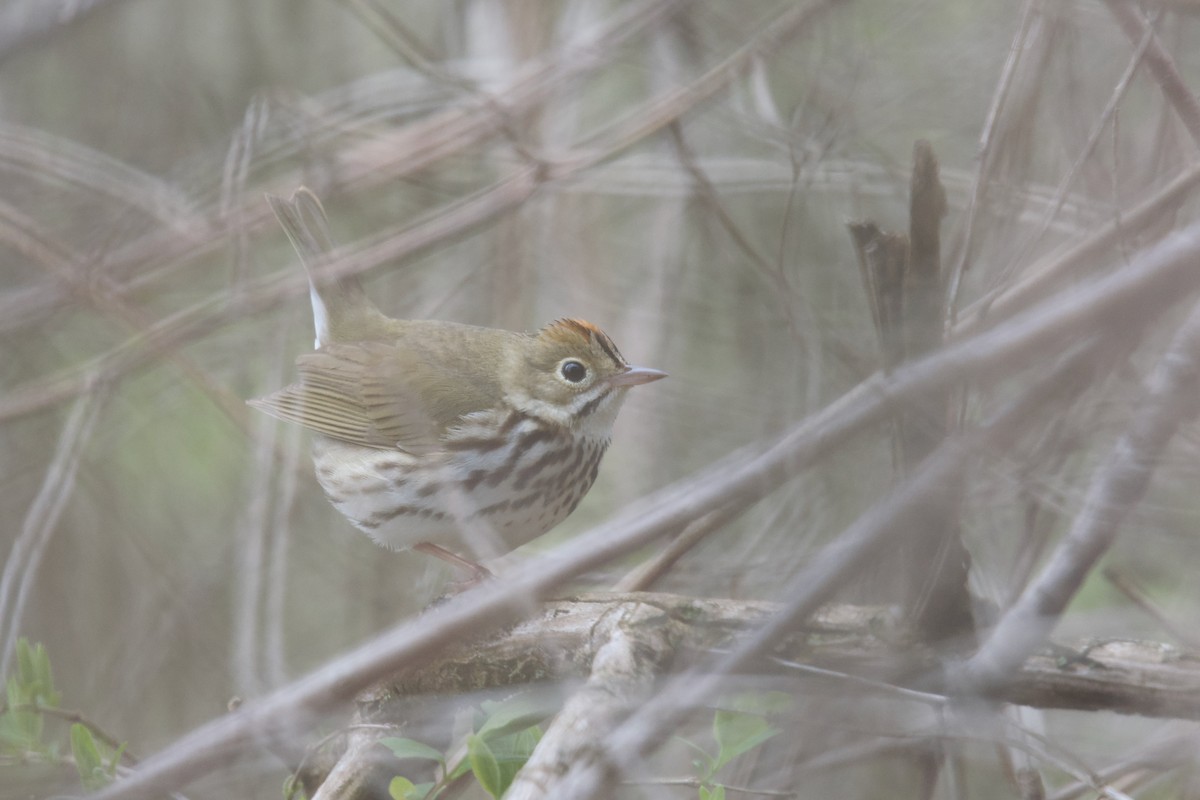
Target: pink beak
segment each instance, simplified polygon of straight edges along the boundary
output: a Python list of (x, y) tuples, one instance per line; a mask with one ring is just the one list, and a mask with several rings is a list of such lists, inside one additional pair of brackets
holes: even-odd
[(612, 387), (629, 387), (649, 383), (667, 377), (667, 373), (655, 369), (631, 366), (624, 371), (610, 378), (609, 382)]

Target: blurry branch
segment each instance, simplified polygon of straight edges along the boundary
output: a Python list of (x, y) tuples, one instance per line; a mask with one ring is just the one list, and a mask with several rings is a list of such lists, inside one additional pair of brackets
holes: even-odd
[(22, 523), (20, 533), (14, 538), (11, 548), (5, 555), (4, 571), (0, 575), (0, 674), (9, 675), (18, 637), (22, 629), (25, 606), (31, 590), (37, 580), (41, 560), (56, 530), (62, 512), (72, 495), (82, 454), (109, 396), (110, 386), (95, 383), (76, 403), (63, 428), (53, 457), (50, 462), (41, 486)]
[(985, 691), (1006, 681), (1013, 671), (1048, 635), (1100, 558), (1108, 551), (1127, 516), (1140, 504), (1163, 452), (1179, 425), (1200, 413), (1200, 305), (1196, 305), (1150, 379), (1142, 402), (1134, 405), (1138, 410), (1124, 435), (1094, 475), (1083, 504), (1068, 534), (1059, 544), (1041, 573), (1002, 617), (986, 641), (969, 660), (955, 670), (954, 679), (971, 691)]
[[(571, 696), (549, 726), (532, 755), (516, 776), (505, 796), (506, 800), (532, 800), (558, 797), (555, 778), (567, 772), (571, 765), (589, 756), (599, 742), (624, 721), (630, 710), (650, 695), (660, 674), (687, 640), (689, 621), (698, 608), (689, 597), (682, 607), (661, 606), (653, 601), (644, 604), (636, 599), (602, 614), (590, 625), (582, 629), (583, 639), (564, 652), (578, 655), (580, 650), (587, 646), (588, 675), (585, 684)], [(720, 627), (726, 620), (711, 617), (700, 623), (700, 628)], [(541, 647), (542, 636), (538, 635), (530, 642), (535, 648)]]
[[(944, 281), (942, 272), (940, 227), (947, 210), (946, 194), (939, 175), (938, 162), (929, 142), (919, 139), (913, 149), (908, 234), (885, 233), (872, 221), (855, 222), (848, 224), (879, 342), (885, 370), (893, 370), (903, 362), (923, 357), (941, 346), (943, 338)], [(924, 641), (959, 641), (972, 630), (971, 601), (967, 586), (970, 557), (961, 540), (961, 480), (943, 494), (943, 503), (931, 504), (919, 525), (924, 533), (907, 542), (892, 571), (903, 587), (903, 606)], [(898, 408), (893, 421), (893, 449), (898, 475), (910, 474), (946, 437), (950, 392), (943, 388), (931, 391)]]
[(707, 513), (691, 521), (654, 556), (634, 567), (612, 587), (615, 592), (646, 591), (682, 557), (710, 534), (721, 529), (745, 510), (738, 504), (731, 503)]
[(1109, 784), (1121, 781), (1127, 791), (1151, 778), (1161, 777), (1165, 771), (1192, 765), (1200, 742), (1195, 728), (1177, 725), (1162, 729), (1151, 741), (1145, 743), (1126, 759), (1097, 771), (1094, 782), (1078, 782), (1063, 787), (1050, 796), (1048, 800), (1071, 800), (1092, 793), (1095, 782)]
[(111, 210), (114, 201), (122, 208), (134, 210), (175, 231), (183, 231), (194, 223), (197, 212), (184, 193), (174, 185), (151, 174), (133, 167), (104, 153), (39, 129), (7, 123), (0, 125), (0, 161), (7, 170), (51, 184), (62, 184), (74, 191), (81, 191), (104, 199), (95, 201), (103, 208)]
[[(54, 405), (78, 394), (87, 385), (88, 375), (98, 373), (110, 380), (121, 377), (163, 355), (207, 334), (218, 327), (274, 307), (285, 298), (299, 297), (308, 291), (304, 274), (292, 265), (247, 285), (233, 296), (212, 298), (163, 318), (109, 352), (81, 365), (29, 382), (0, 399), (0, 422)], [(517, 173), (488, 190), (438, 210), (426, 221), (398, 231), (390, 230), (359, 249), (340, 249), (339, 256), (321, 269), (319, 275), (356, 273), (381, 262), (418, 252), (455, 234), (485, 222), (528, 198), (537, 187), (529, 171)]]
[[(435, 112), (391, 134), (378, 133), (367, 143), (359, 135), (327, 157), (335, 164), (326, 174), (328, 185), (315, 187), (322, 196), (331, 196), (337, 191), (355, 191), (388, 184), (482, 144), (504, 128), (489, 102)], [(618, 57), (621, 47), (679, 10), (686, 0), (644, 0), (623, 6), (587, 36), (570, 40), (548, 55), (531, 62), (511, 84), (493, 96), (512, 115), (527, 113), (549, 98), (559, 88)], [(274, 226), (274, 219), (265, 202), (256, 199), (248, 204), (223, 209), (216, 205), (164, 230), (157, 230), (109, 253), (95, 269), (110, 272), (118, 285), (127, 276), (145, 272), (148, 265), (184, 265), (224, 247), (229, 237)], [(71, 184), (79, 167), (52, 161), (41, 166), (39, 173)], [(262, 188), (285, 195), (304, 181), (294, 173)], [(21, 302), (42, 304), (45, 315), (69, 298), (65, 293), (52, 293), (53, 301), (22, 295)], [(0, 321), (16, 303), (0, 302)], [(303, 141), (289, 145), (292, 152), (308, 148), (311, 142)], [(88, 184), (95, 193), (108, 195), (106, 186)], [(324, 131), (328, 137), (337, 131)]]
[[(495, 638), (454, 648), (426, 666), (391, 677), (358, 698), (359, 712), (349, 726), (355, 738), (337, 760), (317, 798), (347, 798), (352, 790), (387, 782), (396, 768), (368, 745), (392, 734), (412, 717), (411, 702), (427, 695), (449, 695), (536, 685), (557, 685), (585, 679), (550, 725), (506, 796), (507, 800), (572, 796), (558, 780), (574, 763), (591, 758), (597, 744), (647, 698), (651, 685), (680, 668), (670, 666), (681, 654), (709, 652), (729, 645), (736, 637), (759, 626), (778, 609), (771, 603), (634, 593), (586, 595), (547, 603), (531, 618)], [(919, 645), (896, 645), (907, 640), (885, 608), (837, 605), (821, 608), (806, 624), (775, 642), (774, 658), (747, 666), (752, 676), (781, 675), (800, 692), (841, 693), (848, 699), (878, 698), (943, 706), (953, 702), (943, 695), (912, 691), (869, 677), (922, 672), (937, 662), (933, 651)], [(1200, 718), (1200, 654), (1186, 654), (1145, 642), (1115, 641), (1079, 650), (1084, 669), (1065, 663), (1061, 655), (1035, 656), (1019, 672), (1004, 696), (1032, 707), (1123, 711), (1164, 717)]]
[(975, 225), (984, 192), (995, 164), (994, 151), (994, 142), (1001, 115), (1013, 84), (1020, 58), (1028, 49), (1026, 45), (1036, 17), (1041, 14), (1038, 0), (1025, 0), (1018, 29), (1001, 72), (981, 133), (977, 154), (979, 166), (973, 180), (967, 211), (964, 240), (959, 257), (949, 272), (946, 291), (945, 325), (947, 330), (955, 325), (962, 277), (970, 263), (974, 243)]
[[(518, 620), (563, 582), (627, 554), (713, 510), (732, 503), (745, 508), (817, 463), (860, 431), (887, 418), (896, 406), (933, 389), (968, 381), (995, 382), (1031, 366), (1045, 365), (1052, 354), (1115, 327), (1126, 342), (1135, 339), (1140, 328), (1200, 287), (1200, 272), (1193, 267), (1200, 252), (1200, 224), (1194, 224), (1146, 251), (1128, 265), (1063, 297), (1051, 297), (1029, 312), (885, 374), (877, 374), (766, 445), (744, 448), (716, 461), (698, 473), (648, 495), (556, 551), (519, 567), (504, 581), (477, 587), (341, 656), (294, 683), (192, 731), (146, 761), (136, 774), (98, 794), (103, 798), (151, 797), (164, 788), (183, 785), (223, 765), (262, 738), (310, 728), (322, 713), (397, 670), (418, 668), (455, 643)], [(969, 439), (947, 441), (897, 493), (869, 512), (808, 563), (787, 587), (785, 609), (718, 664), (716, 672), (733, 672), (769, 648), (783, 634), (797, 629), (894, 529), (903, 530), (912, 513), (941, 488), (940, 477), (956, 473), (974, 451), (960, 452), (969, 443), (1006, 445), (1048, 397), (1074, 387), (1043, 382)], [(620, 764), (655, 744), (698, 699), (711, 695), (720, 678), (701, 678), (657, 695), (614, 734), (609, 756)], [(604, 774), (581, 762), (577, 776), (591, 792), (601, 790)], [(1069, 372), (1080, 354), (1061, 367)]]
[[(1026, 306), (1078, 270), (1089, 265), (1117, 244), (1161, 221), (1191, 193), (1200, 177), (1200, 165), (1193, 165), (1155, 195), (1127, 213), (1123, 213), (1102, 232), (1074, 246), (1061, 257), (1046, 259), (1026, 270), (1027, 277), (1014, 286), (993, 293), (973, 303), (953, 332), (956, 336), (976, 330), (989, 314), (1005, 317)], [(1186, 85), (1174, 63), (1151, 26), (1129, 0), (1106, 0), (1106, 4), (1119, 25), (1136, 48), (1131, 69), (1144, 59), (1148, 67), (1195, 143), (1200, 146), (1200, 103)], [(951, 292), (952, 303), (957, 293), (956, 289)]]
[(23, 49), (31, 47), (76, 23), (83, 20), (106, 5), (115, 5), (118, 0), (10, 0), (0, 7), (0, 64)]
[(468, 88), (465, 81), (444, 69), (438, 64), (435, 56), (426, 47), (418, 35), (407, 26), (396, 12), (376, 0), (339, 0), (345, 6), (407, 63), (433, 80), (450, 84), (458, 88)]
[[(403, 225), (348, 251), (344, 249), (324, 268), (331, 275), (358, 274), (382, 263), (401, 259), (491, 221), (527, 201), (544, 181), (568, 178), (610, 157), (663, 127), (729, 83), (764, 48), (781, 44), (785, 33), (792, 33), (816, 11), (839, 0), (826, 0), (785, 13), (756, 39), (691, 85), (656, 98), (613, 126), (612, 140), (599, 143), (596, 151), (552, 166), (540, 163), (516, 170), (488, 188), (432, 212), (417, 223)], [(241, 289), (234, 297), (216, 297), (158, 321), (133, 338), (86, 363), (30, 381), (0, 397), (0, 422), (38, 411), (76, 396), (85, 387), (88, 374), (98, 373), (113, 381), (151, 362), (156, 357), (204, 336), (221, 325), (264, 311), (307, 292), (307, 282), (291, 265)], [(342, 168), (335, 182), (343, 189), (378, 185), (474, 145), (501, 124), (485, 111), (453, 111), (436, 114), (395, 134), (338, 154)], [(264, 201), (232, 211), (228, 218), (198, 221), (182, 232), (152, 234), (110, 257), (108, 268), (114, 269), (114, 258), (126, 270), (143, 261), (167, 261), (196, 258), (222, 245), (225, 237), (201, 234), (224, 229), (227, 235), (261, 226), (269, 215)], [(591, 43), (581, 43), (569, 51), (570, 65), (549, 61), (571, 77), (594, 60), (613, 57), (603, 44), (615, 46), (623, 39), (611, 21)], [(541, 82), (521, 78), (500, 99), (510, 114), (543, 97), (566, 77), (552, 72)], [(615, 19), (625, 21), (634, 10), (655, 20), (668, 4), (661, 2), (624, 8)], [(549, 68), (539, 64), (532, 74), (543, 75)]]
[[(106, 276), (95, 278), (89, 275), (85, 260), (37, 226), (35, 221), (8, 204), (0, 200), (0, 240), (21, 252), (52, 275), (53, 280), (66, 287), (80, 302), (97, 310), (138, 337), (143, 337), (154, 321), (143, 312), (128, 303), (115, 292)], [(218, 409), (246, 436), (252, 435), (245, 404), (185, 354), (173, 351), (165, 354), (192, 384), (209, 398)], [(84, 373), (102, 375), (106, 380), (112, 377), (102, 370), (92, 369)]]
[(1200, 181), (1200, 163), (1187, 169), (1154, 195), (1132, 209), (1122, 212), (1119, 222), (1112, 222), (1089, 237), (1071, 246), (1064, 252), (1047, 256), (1026, 270), (1026, 277), (1013, 285), (985, 296), (967, 308), (951, 334), (951, 339), (956, 340), (973, 334), (999, 320), (1010, 318), (1043, 300), (1049, 292), (1078, 277), (1084, 270), (1096, 268), (1122, 240), (1132, 239), (1154, 225), (1162, 223), (1187, 200)]
[(710, 207), (718, 222), (737, 246), (749, 259), (751, 263), (771, 284), (793, 336), (798, 340), (802, 339), (793, 306), (797, 293), (789, 283), (783, 269), (769, 261), (759, 250), (733, 219), (712, 183), (700, 166), (695, 154), (683, 136), (682, 128), (677, 121), (667, 127), (669, 139), (681, 164), (690, 176), (702, 201)]
[[(722, 91), (754, 64), (799, 34), (821, 13), (847, 0), (811, 0), (807, 3), (784, 11), (729, 56), (689, 84), (669, 91), (627, 114), (574, 148), (579, 151), (600, 147), (601, 151), (620, 151), (663, 129), (689, 111)], [(585, 164), (594, 165), (608, 157), (588, 154), (577, 158), (570, 164), (573, 171)]]
[(1103, 576), (1119, 591), (1123, 594), (1136, 606), (1157, 622), (1163, 631), (1187, 647), (1193, 649), (1200, 649), (1200, 639), (1183, 630), (1169, 618), (1159, 606), (1151, 600), (1137, 582), (1115, 566), (1108, 566), (1102, 572)]
[(1119, 26), (1136, 48), (1144, 37), (1150, 40), (1145, 55), (1146, 64), (1194, 141), (1200, 146), (1200, 102), (1184, 82), (1173, 60), (1152, 28), (1145, 20), (1137, 5), (1129, 0), (1105, 0), (1106, 5)]
[[(1153, 28), (1148, 26), (1142, 39), (1112, 91), (1109, 100), (1093, 125), (1087, 140), (1059, 185), (1054, 197), (1034, 234), (1026, 241), (1020, 251), (1021, 255), (1014, 259), (1014, 266), (1025, 263), (1029, 254), (1041, 241), (1065, 203), (1072, 186), (1093, 153), (1104, 131), (1115, 118), (1118, 107), (1125, 96), (1153, 38)], [(1003, 275), (996, 283), (1003, 283), (1008, 275)]]

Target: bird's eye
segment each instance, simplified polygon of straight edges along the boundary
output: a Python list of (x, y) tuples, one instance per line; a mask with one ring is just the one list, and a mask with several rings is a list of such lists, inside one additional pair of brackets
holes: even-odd
[(567, 360), (560, 365), (560, 373), (564, 379), (572, 383), (580, 383), (587, 375), (587, 369), (581, 362), (574, 360)]

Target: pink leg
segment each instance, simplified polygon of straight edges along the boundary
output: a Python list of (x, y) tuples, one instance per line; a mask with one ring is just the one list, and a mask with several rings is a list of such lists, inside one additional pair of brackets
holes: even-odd
[(471, 586), (495, 576), (488, 569), (477, 563), (456, 554), (436, 544), (429, 542), (419, 542), (413, 546), (413, 550), (435, 557), (471, 574), (466, 585)]

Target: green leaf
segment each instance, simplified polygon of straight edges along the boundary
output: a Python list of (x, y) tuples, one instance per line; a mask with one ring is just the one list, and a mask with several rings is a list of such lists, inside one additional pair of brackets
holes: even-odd
[(75, 765), (85, 789), (92, 791), (102, 788), (109, 783), (110, 778), (90, 730), (85, 726), (79, 723), (73, 723), (70, 729), (70, 741)]
[(759, 715), (740, 711), (718, 710), (714, 716), (713, 733), (719, 747), (713, 772), (715, 772), (738, 756), (756, 747), (781, 732), (771, 727), (765, 718)]
[(39, 643), (34, 650), (34, 672), (36, 684), (38, 688), (38, 703), (44, 706), (54, 708), (58, 707), (61, 699), (60, 693), (55, 690), (49, 656), (43, 645)]
[(421, 792), (419, 788), (406, 778), (400, 776), (396, 776), (390, 781), (388, 789), (390, 797), (394, 800), (418, 800), (425, 796), (425, 792)]
[(541, 738), (542, 732), (536, 725), (515, 734), (486, 740), (500, 768), (500, 777), (499, 786), (501, 793), (506, 792), (519, 770), (525, 765)]
[(36, 672), (33, 661), (33, 651), (28, 641), (25, 637), (19, 637), (17, 644), (17, 651), (18, 679), (22, 684), (27, 685), (35, 683), (36, 679)]
[(467, 773), (471, 771), (471, 765), (469, 759), (465, 759), (459, 761), (447, 778), (448, 781), (452, 781), (456, 780)]
[(493, 797), (499, 800), (505, 787), (501, 786), (501, 772), (499, 764), (485, 740), (480, 735), (471, 735), (468, 739), (468, 758), (473, 772), (480, 785)]
[(20, 637), (17, 644), (18, 678), (24, 703), (36, 703), (49, 707), (56, 707), (60, 698), (54, 688), (49, 658), (44, 646), (39, 644), (32, 647), (26, 638)]
[(106, 771), (111, 775), (115, 776), (117, 768), (129, 743), (123, 741), (114, 752), (112, 757), (106, 766)]
[(533, 726), (512, 736), (512, 752), (515, 757), (520, 758), (523, 762), (529, 759), (543, 735), (540, 727)]
[(719, 784), (711, 787), (701, 786), (699, 790), (699, 796), (700, 800), (725, 800), (725, 790), (724, 786)]
[(406, 759), (412, 759), (433, 760), (445, 766), (444, 756), (437, 750), (425, 744), (415, 740), (399, 737), (387, 737), (380, 740), (380, 744), (388, 748), (397, 758)]
[(477, 734), (491, 741), (493, 738), (525, 730), (547, 718), (557, 711), (559, 704), (558, 696), (547, 692), (527, 692), (498, 702), (485, 702), (480, 705), (487, 717)]

